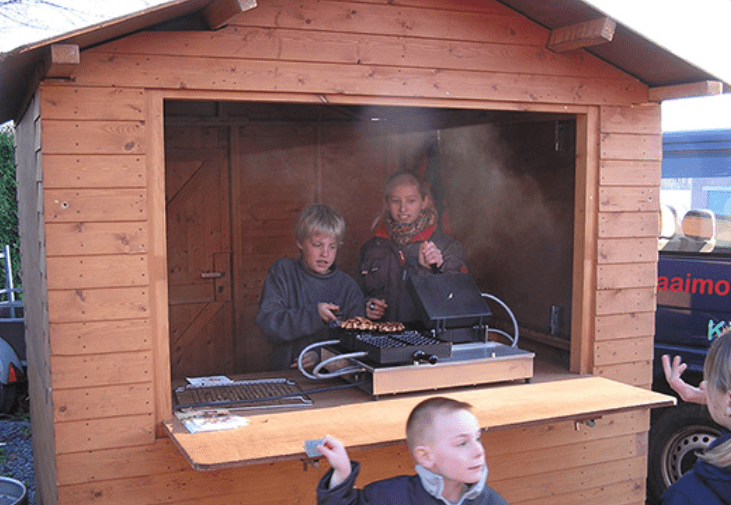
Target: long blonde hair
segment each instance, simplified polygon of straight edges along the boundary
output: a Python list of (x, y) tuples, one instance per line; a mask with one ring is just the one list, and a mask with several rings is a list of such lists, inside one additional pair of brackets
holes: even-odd
[[(716, 395), (721, 394), (727, 397), (731, 388), (731, 326), (713, 341), (704, 362), (704, 377), (706, 381), (706, 393)], [(699, 455), (702, 460), (717, 467), (731, 467), (731, 439)]]

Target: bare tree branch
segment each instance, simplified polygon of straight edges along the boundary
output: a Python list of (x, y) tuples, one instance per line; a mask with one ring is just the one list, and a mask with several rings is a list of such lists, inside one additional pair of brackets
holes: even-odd
[(72, 31), (78, 28), (95, 24), (148, 7), (152, 4), (163, 3), (167, 0), (125, 0), (125, 2), (109, 2), (97, 0), (0, 0), (0, 53), (30, 42), (37, 41), (55, 35)]

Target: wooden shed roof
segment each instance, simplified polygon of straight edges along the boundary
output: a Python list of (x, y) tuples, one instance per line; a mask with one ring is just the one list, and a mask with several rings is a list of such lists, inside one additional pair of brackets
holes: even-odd
[[(212, 0), (174, 0), (135, 13), (23, 46), (0, 55), (0, 122), (18, 118), (26, 102), (25, 97), (29, 88), (34, 86), (49, 46), (57, 43), (76, 44), (82, 50), (145, 29), (199, 12), (210, 4)], [(617, 23), (612, 42), (584, 48), (589, 52), (599, 57), (651, 87), (661, 87), (721, 80), (690, 62), (683, 59), (627, 27)], [(580, 0), (554, 0), (550, 2), (540, 2), (533, 0), (500, 0), (505, 4), (546, 28), (553, 30), (586, 22), (603, 17), (603, 13)]]

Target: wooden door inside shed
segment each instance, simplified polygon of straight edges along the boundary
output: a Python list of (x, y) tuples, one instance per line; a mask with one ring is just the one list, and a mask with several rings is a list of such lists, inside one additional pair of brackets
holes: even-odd
[(168, 279), (170, 330), (171, 375), (173, 379), (182, 379), (188, 376), (234, 373), (235, 369), (235, 356), (232, 293), (230, 224), (230, 154), (227, 127), (174, 126), (166, 128), (166, 199)]

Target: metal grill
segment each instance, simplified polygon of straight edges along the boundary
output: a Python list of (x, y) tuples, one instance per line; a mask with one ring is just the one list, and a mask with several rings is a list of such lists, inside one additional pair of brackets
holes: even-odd
[(381, 348), (390, 348), (405, 347), (411, 345), (429, 345), (441, 343), (440, 341), (427, 335), (424, 335), (416, 331), (407, 331), (400, 334), (380, 335), (365, 333), (357, 334), (355, 337), (356, 340), (365, 344)]
[(235, 409), (251, 409), (260, 408), (305, 406), (312, 405), (312, 401), (307, 395), (303, 394), (301, 388), (294, 382), (286, 379), (275, 378), (271, 379), (237, 381), (223, 385), (200, 387), (188, 386), (177, 388), (175, 392), (177, 403), (177, 408), (223, 406)]
[(345, 331), (341, 333), (340, 342), (346, 349), (354, 351), (366, 351), (370, 360), (376, 363), (383, 364), (409, 363), (419, 359), (440, 358), (450, 357), (451, 353), (451, 344), (443, 341), (426, 334), (411, 329), (400, 333), (383, 334), (366, 332), (360, 333)]

